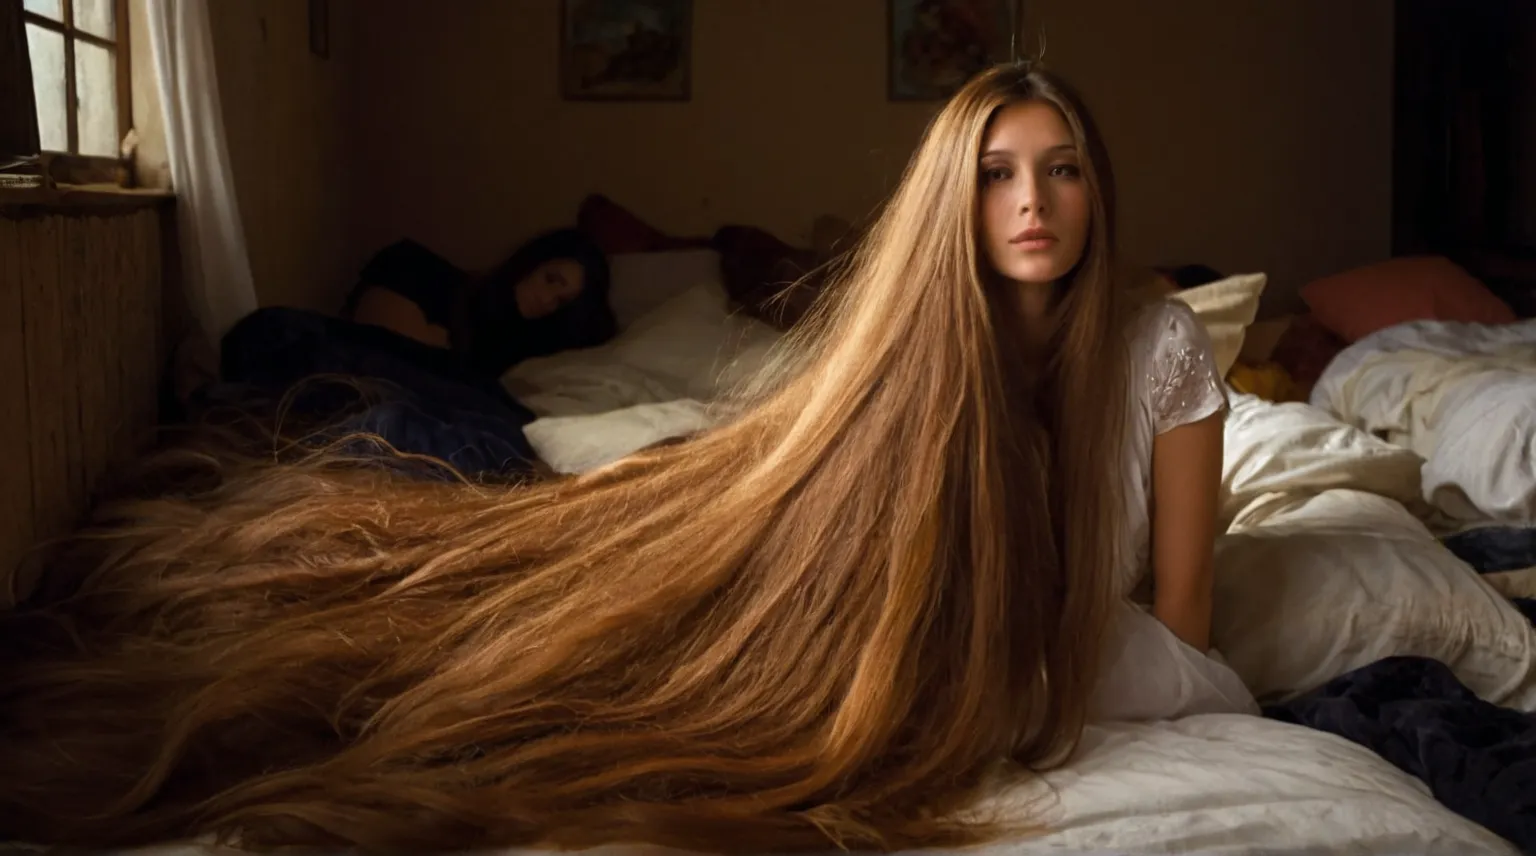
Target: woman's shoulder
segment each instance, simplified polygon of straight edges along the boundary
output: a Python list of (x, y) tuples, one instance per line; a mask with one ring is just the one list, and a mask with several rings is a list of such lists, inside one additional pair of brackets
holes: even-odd
[(1150, 299), (1133, 308), (1128, 328), (1134, 352), (1142, 356), (1172, 349), (1193, 347), (1211, 350), (1212, 346), (1208, 332), (1191, 307), (1182, 300), (1170, 296)]
[(1133, 372), (1160, 433), (1219, 410), (1226, 403), (1225, 388), (1216, 363), (1213, 344), (1203, 323), (1188, 304), (1172, 296), (1150, 301), (1135, 309), (1130, 328)]

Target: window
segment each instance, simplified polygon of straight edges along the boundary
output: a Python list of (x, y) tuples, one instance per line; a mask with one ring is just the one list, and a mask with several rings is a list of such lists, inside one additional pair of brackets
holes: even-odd
[(120, 144), (132, 126), (126, 0), (23, 0), (22, 7), (36, 103), (39, 139), (43, 151), (115, 159), (121, 157)]

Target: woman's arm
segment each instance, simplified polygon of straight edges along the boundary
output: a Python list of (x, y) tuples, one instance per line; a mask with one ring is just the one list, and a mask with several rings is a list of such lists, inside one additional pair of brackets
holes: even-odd
[(1223, 458), (1223, 410), (1197, 421), (1167, 431), (1155, 437), (1152, 460), (1152, 567), (1154, 578), (1153, 614), (1185, 642), (1200, 652), (1209, 650), (1213, 593), (1213, 555)]
[(363, 290), (352, 313), (352, 321), (378, 326), (434, 347), (447, 348), (450, 343), (450, 336), (444, 327), (430, 323), (421, 308), (409, 298), (389, 289), (380, 287), (368, 287)]

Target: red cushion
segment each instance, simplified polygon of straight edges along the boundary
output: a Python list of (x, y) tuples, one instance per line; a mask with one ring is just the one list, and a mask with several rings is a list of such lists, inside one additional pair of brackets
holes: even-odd
[(645, 222), (627, 209), (601, 194), (593, 194), (584, 199), (578, 210), (577, 227), (598, 244), (606, 254), (667, 251), (710, 246), (708, 238), (677, 238), (669, 236)]
[(1476, 278), (1443, 256), (1420, 256), (1397, 258), (1318, 279), (1302, 287), (1300, 294), (1318, 323), (1347, 342), (1353, 342), (1386, 327), (1417, 320), (1439, 320), (1494, 324), (1512, 323), (1517, 320), (1513, 311)]

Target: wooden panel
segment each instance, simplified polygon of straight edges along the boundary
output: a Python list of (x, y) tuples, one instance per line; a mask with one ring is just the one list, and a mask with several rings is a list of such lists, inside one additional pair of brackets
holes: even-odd
[(122, 313), (122, 322), (112, 334), (125, 351), (130, 349), (140, 357), (122, 364), (123, 371), (120, 377), (121, 410), (113, 441), (113, 464), (135, 453), (150, 441), (159, 405), (159, 385), (165, 366), (162, 284), (165, 280), (161, 250), (161, 227), (156, 213), (146, 211), (134, 216), (130, 253), (142, 266), (132, 288), (119, 298), (120, 305), (126, 302), (130, 310)]
[[(22, 297), (19, 253), (0, 251), (0, 448), (7, 450), (0, 487), (0, 564), (0, 608), (10, 597), (8, 584), (11, 572), (34, 537), (30, 429), (27, 382), (25, 370), (24, 307)], [(0, 218), (0, 247), (11, 248), (21, 246), (18, 223)]]
[[(0, 502), (0, 554), (9, 563), (30, 544), (64, 535), (81, 519), (112, 470), (144, 446), (157, 418), (158, 382), (164, 364), (162, 230), (161, 212), (146, 208), (117, 210), (101, 215), (0, 211), (0, 361), (12, 369), (0, 391), (0, 440), (21, 459), (21, 466), (8, 467)], [(9, 586), (0, 585), (0, 606)]]
[(104, 359), (105, 348), (116, 340), (110, 333), (122, 322), (101, 310), (111, 294), (126, 285), (115, 273), (121, 270), (125, 248), (122, 241), (114, 240), (113, 230), (121, 228), (114, 220), (92, 217), (75, 220), (69, 236), (70, 254), (66, 289), (73, 299), (76, 313), (69, 323), (77, 393), (76, 408), (80, 484), (79, 489), (82, 501), (93, 494), (96, 480), (106, 468), (115, 408), (105, 401), (108, 365)]
[(69, 381), (69, 341), (64, 330), (64, 303), (68, 300), (62, 280), (68, 217), (44, 217), (20, 221), (21, 271), (22, 297), (27, 320), (25, 369), (28, 377), (34, 519), (41, 538), (64, 530), (77, 500), (75, 475), (70, 472), (73, 415), (75, 392)]

